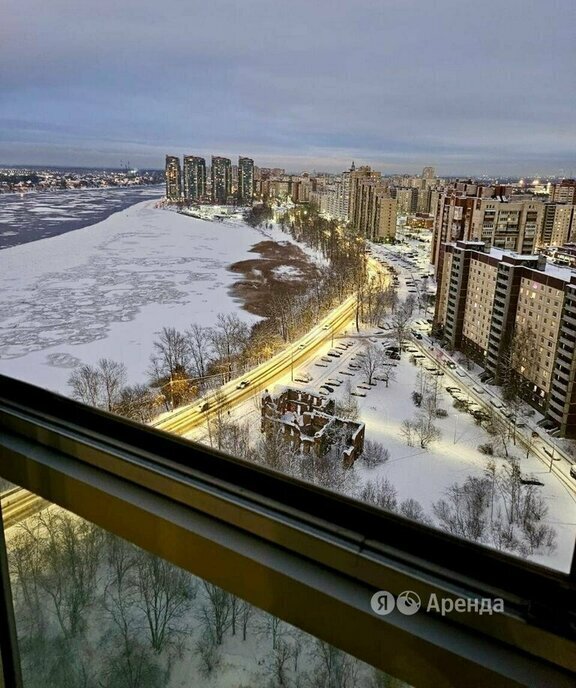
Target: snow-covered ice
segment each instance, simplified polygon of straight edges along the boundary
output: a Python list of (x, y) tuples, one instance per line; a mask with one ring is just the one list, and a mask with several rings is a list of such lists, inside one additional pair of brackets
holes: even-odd
[(238, 218), (229, 222), (208, 222), (157, 208), (154, 201), (144, 201), (113, 215), (98, 224), (53, 237), (0, 251), (0, 372), (64, 393), (68, 393), (67, 380), (73, 367), (80, 362), (93, 363), (101, 357), (108, 357), (126, 363), (130, 383), (144, 382), (156, 334), (165, 326), (185, 329), (195, 322), (208, 326), (214, 324), (218, 313), (236, 312), (249, 324), (259, 319), (243, 310), (240, 302), (229, 294), (229, 288), (239, 276), (228, 270), (229, 264), (255, 256), (249, 250), (264, 238), (286, 240), (286, 235), (274, 227), (262, 231), (248, 226)]

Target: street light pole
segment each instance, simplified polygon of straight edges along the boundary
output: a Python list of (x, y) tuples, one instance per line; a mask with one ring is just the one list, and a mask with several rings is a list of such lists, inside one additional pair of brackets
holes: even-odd
[(293, 349), (291, 349), (291, 381), (294, 381), (293, 370)]

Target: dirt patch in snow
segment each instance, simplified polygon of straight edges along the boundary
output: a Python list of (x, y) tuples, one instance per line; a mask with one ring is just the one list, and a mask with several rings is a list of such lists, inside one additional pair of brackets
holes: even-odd
[(304, 293), (319, 275), (319, 269), (303, 251), (300, 247), (288, 242), (263, 241), (250, 248), (251, 252), (258, 253), (260, 257), (236, 262), (229, 267), (231, 271), (242, 275), (242, 279), (234, 283), (230, 289), (229, 293), (243, 302), (243, 308), (250, 313), (264, 317), (270, 316), (270, 302), (272, 294), (298, 295)]

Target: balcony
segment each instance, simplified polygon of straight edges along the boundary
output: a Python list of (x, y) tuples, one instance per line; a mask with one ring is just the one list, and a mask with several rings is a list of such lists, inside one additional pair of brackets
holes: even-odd
[[(564, 574), (516, 559), (415, 522), (115, 416), (91, 409), (38, 388), (0, 376), (0, 476), (138, 548), (199, 578), (201, 585), (215, 586), (308, 635), (302, 641), (361, 661), (366, 672), (372, 667), (414, 685), (432, 688), (495, 686), (566, 687), (573, 685), (576, 600), (576, 569)], [(503, 599), (502, 613), (441, 613), (431, 608), (414, 614), (376, 614), (369, 603), (375, 591), (415, 591), (421, 599), (478, 600)], [(6, 542), (0, 542), (2, 584), (0, 620), (5, 631), (0, 638), (5, 686), (22, 687), (19, 644), (6, 558)], [(8, 538), (8, 561), (13, 542)]]

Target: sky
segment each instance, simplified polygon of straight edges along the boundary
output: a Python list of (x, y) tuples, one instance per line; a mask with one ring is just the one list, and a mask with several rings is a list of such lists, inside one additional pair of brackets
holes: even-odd
[(576, 175), (576, 0), (320, 0), (101, 0), (97, 3), (69, 0), (0, 0), (0, 165), (45, 165), (163, 167), (165, 154), (249, 156), (260, 166), (278, 166), (294, 172), (305, 170), (342, 171), (352, 163), (369, 164), (385, 173), (416, 172), (430, 164), (442, 175)]

